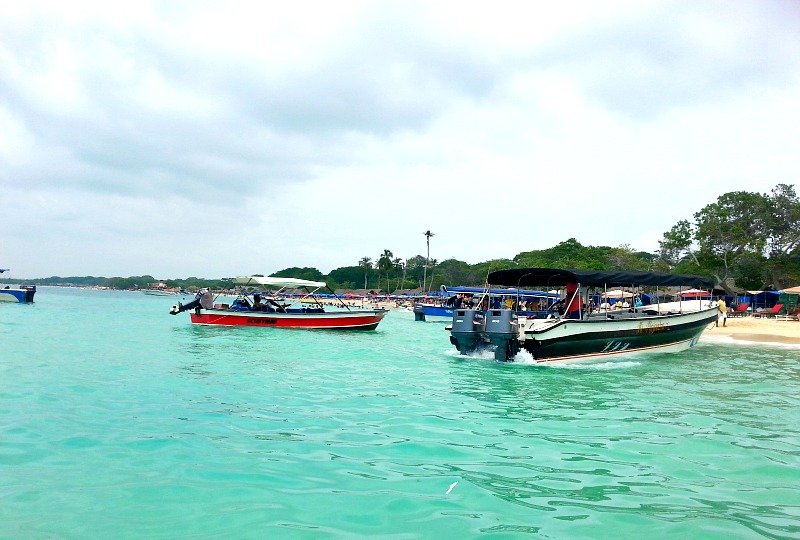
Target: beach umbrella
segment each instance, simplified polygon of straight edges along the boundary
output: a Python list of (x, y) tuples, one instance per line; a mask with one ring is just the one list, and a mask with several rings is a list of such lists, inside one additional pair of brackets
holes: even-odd
[(780, 292), (788, 294), (800, 294), (800, 285), (798, 286), (789, 288), (781, 290)]
[(614, 290), (607, 291), (601, 295), (604, 298), (631, 298), (635, 295), (630, 292), (618, 289)]
[(689, 289), (678, 294), (682, 297), (698, 298), (703, 297), (711, 297), (711, 293), (707, 291), (696, 289)]

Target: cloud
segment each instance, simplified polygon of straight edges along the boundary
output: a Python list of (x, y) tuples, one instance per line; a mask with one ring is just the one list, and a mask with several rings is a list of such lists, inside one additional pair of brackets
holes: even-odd
[(799, 114), (794, 104), (800, 82), (799, 10), (790, 2), (705, 3), (694, 5), (631, 2), (546, 4), (406, 3), (339, 2), (335, 5), (190, 2), (128, 4), (40, 2), (10, 6), (0, 22), (0, 184), (13, 204), (3, 212), (0, 255), (20, 276), (81, 274), (232, 275), (248, 271), (268, 273), (290, 266), (314, 266), (326, 271), (390, 249), (403, 259), (425, 252), (424, 230), (433, 230), (432, 257), (476, 262), (552, 246), (573, 236), (586, 245), (629, 245), (653, 251), (663, 231), (733, 189), (767, 192), (776, 184), (796, 182)]

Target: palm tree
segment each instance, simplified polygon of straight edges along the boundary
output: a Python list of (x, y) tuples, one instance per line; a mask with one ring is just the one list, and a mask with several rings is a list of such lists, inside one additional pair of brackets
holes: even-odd
[(430, 265), (432, 269), (432, 273), (431, 281), (428, 286), (428, 291), (427, 291), (429, 294), (434, 280), (435, 274), (434, 270), (438, 264), (438, 260), (436, 259), (431, 259), (430, 261)]
[(384, 249), (383, 254), (379, 258), (377, 265), (379, 270), (385, 272), (387, 281), (386, 292), (389, 293), (389, 273), (394, 267), (392, 260), (393, 254), (390, 250)]
[(398, 257), (393, 260), (393, 266), (398, 276), (398, 284), (396, 289), (401, 289), (401, 283), (399, 280), (399, 278), (402, 270), (402, 281), (404, 284), (405, 278), (405, 264), (403, 260)]
[(359, 267), (364, 269), (365, 274), (364, 281), (364, 289), (367, 290), (367, 280), (368, 272), (372, 267), (372, 261), (370, 257), (364, 256), (359, 262)]
[(425, 286), (427, 277), (427, 272), (428, 264), (430, 257), (430, 238), (435, 235), (429, 229), (423, 233), (426, 238), (427, 246), (427, 252), (426, 261), (424, 269), (423, 286), (423, 291), (425, 290)]

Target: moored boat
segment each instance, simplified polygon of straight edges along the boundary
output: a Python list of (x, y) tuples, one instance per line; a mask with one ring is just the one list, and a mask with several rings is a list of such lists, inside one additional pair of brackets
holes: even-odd
[(514, 306), (516, 311), (522, 311), (529, 315), (543, 312), (548, 307), (558, 299), (558, 295), (544, 291), (511, 289), (494, 289), (479, 287), (457, 286), (446, 286), (442, 285), (441, 292), (443, 296), (435, 300), (428, 298), (414, 303), (413, 308), (416, 320), (425, 321), (428, 317), (452, 319), (456, 309), (467, 308), (478, 308), (484, 311), (491, 307), (496, 308), (509, 304)]
[[(387, 313), (385, 308), (368, 308), (355, 309), (344, 302), (323, 282), (291, 278), (246, 276), (235, 278), (233, 282), (243, 287), (264, 287), (278, 290), (250, 292), (241, 289), (232, 303), (216, 303), (211, 292), (206, 289), (199, 291), (194, 300), (186, 304), (178, 303), (169, 311), (173, 315), (190, 310), (191, 322), (195, 324), (213, 325), (321, 329), (374, 330)], [(327, 287), (336, 306), (325, 305), (316, 292)], [(305, 293), (289, 297), (287, 291), (300, 289)]]
[(491, 285), (567, 289), (562, 302), (563, 312), (553, 311), (545, 318), (520, 315), (509, 309), (490, 309), (485, 312), (472, 309), (457, 310), (453, 317), (450, 341), (464, 355), (480, 349), (493, 349), (496, 360), (511, 361), (521, 351), (526, 351), (536, 363), (603, 361), (652, 352), (675, 352), (695, 346), (706, 327), (718, 317), (717, 303), (709, 300), (672, 304), (665, 309), (658, 305), (643, 305), (615, 311), (593, 310), (591, 299), (608, 287), (630, 286), (653, 287), (711, 287), (711, 280), (697, 276), (641, 272), (612, 272), (529, 268), (498, 271), (489, 274), (488, 280)]
[(141, 293), (142, 292), (147, 295), (158, 296), (177, 296), (179, 292), (177, 289), (163, 289), (149, 288), (147, 289), (142, 289)]

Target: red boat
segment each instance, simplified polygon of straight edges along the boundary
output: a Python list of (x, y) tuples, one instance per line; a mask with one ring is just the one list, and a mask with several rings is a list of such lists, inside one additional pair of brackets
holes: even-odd
[[(374, 330), (387, 313), (385, 308), (354, 308), (348, 305), (323, 282), (289, 278), (246, 276), (234, 278), (234, 283), (248, 288), (261, 287), (278, 288), (272, 292), (240, 292), (231, 304), (216, 303), (211, 292), (201, 288), (193, 301), (186, 304), (178, 303), (169, 311), (173, 315), (190, 310), (191, 320), (194, 324), (319, 329)], [(334, 303), (334, 307), (323, 305), (323, 299), (316, 293), (326, 287), (330, 292), (327, 299)], [(287, 290), (301, 290), (305, 292), (291, 298), (287, 297)]]

